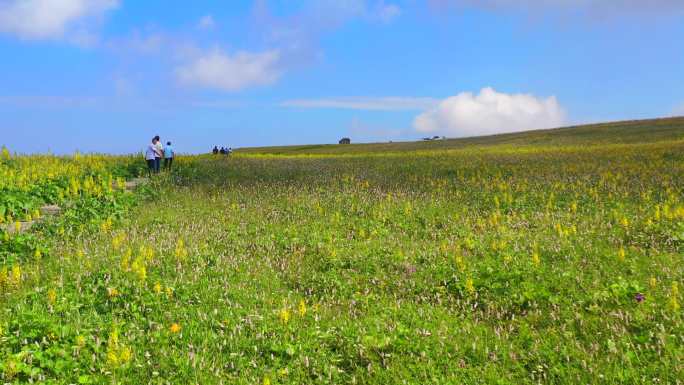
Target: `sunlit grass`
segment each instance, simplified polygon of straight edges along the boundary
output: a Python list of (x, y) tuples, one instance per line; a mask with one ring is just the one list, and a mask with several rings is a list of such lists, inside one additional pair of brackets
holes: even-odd
[[(0, 273), (0, 374), (3, 382), (203, 384), (400, 383), (674, 383), (684, 376), (684, 324), (682, 317), (684, 214), (684, 142), (676, 141), (592, 146), (504, 146), (396, 153), (355, 154), (346, 156), (237, 154), (230, 157), (204, 156), (179, 158), (177, 172), (157, 178), (133, 195), (122, 192), (71, 195), (69, 201), (92, 201), (49, 221), (27, 240), (28, 248), (12, 250)], [(97, 215), (85, 215), (94, 207)]]

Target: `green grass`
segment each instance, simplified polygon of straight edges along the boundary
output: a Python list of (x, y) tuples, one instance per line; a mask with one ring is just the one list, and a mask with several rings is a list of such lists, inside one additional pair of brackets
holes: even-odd
[(556, 146), (601, 145), (623, 143), (627, 144), (679, 140), (684, 139), (684, 117), (604, 123), (545, 130), (539, 130), (479, 137), (428, 141), (381, 143), (369, 143), (345, 145), (329, 144), (244, 148), (236, 150), (236, 153), (293, 154), (340, 154), (378, 152), (397, 152), (423, 150), (439, 150), (458, 149), (476, 146), (479, 147), (507, 145), (512, 146), (526, 146), (535, 145)]
[[(117, 217), (111, 229), (96, 222), (89, 228), (67, 219), (57, 225), (67, 229), (63, 236), (50, 232), (50, 225), (36, 235), (46, 243), (45, 256), (24, 263), (21, 285), (5, 286), (0, 302), (0, 378), (8, 383), (236, 384), (553, 384), (680, 383), (684, 375), (684, 324), (682, 310), (684, 231), (684, 145), (677, 119), (655, 123), (581, 128), (514, 135), (493, 145), (491, 137), (476, 145), (445, 141), (452, 147), (402, 152), (402, 143), (388, 152), (362, 145), (343, 146), (352, 153), (305, 155), (327, 148), (309, 148), (286, 155), (237, 153), (230, 157), (199, 156), (179, 159), (177, 172), (160, 177), (135, 195), (137, 205)], [(526, 134), (530, 144), (515, 146)]]

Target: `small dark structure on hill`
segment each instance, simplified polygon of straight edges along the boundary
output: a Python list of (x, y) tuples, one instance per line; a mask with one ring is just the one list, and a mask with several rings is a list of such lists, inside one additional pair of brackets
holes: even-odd
[(421, 138), (425, 141), (429, 141), (442, 139), (443, 140), (447, 138), (443, 136), (442, 137), (438, 136), (434, 136), (432, 137), (427, 137)]
[(342, 138), (339, 142), (339, 144), (350, 144), (351, 142), (350, 138)]

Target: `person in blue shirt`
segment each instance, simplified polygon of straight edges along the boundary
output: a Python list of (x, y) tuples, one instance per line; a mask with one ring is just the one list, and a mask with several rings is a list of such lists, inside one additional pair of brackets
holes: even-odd
[(173, 160), (175, 156), (175, 152), (171, 144), (171, 142), (167, 142), (167, 144), (164, 148), (164, 168), (170, 171), (172, 166)]

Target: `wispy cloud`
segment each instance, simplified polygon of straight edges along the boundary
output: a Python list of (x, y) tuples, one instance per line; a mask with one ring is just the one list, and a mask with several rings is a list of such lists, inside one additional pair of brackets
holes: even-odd
[(266, 45), (278, 47), (281, 54), (282, 62), (289, 67), (296, 67), (308, 64), (322, 56), (319, 47), (320, 39), (326, 34), (354, 20), (364, 20), (368, 22), (387, 24), (399, 17), (402, 11), (399, 5), (381, 0), (305, 0), (300, 10), (284, 16), (274, 14), (271, 10), (267, 0), (255, 0), (252, 12), (256, 32), (261, 34)]
[(250, 87), (267, 85), (275, 83), (283, 73), (279, 65), (280, 55), (279, 51), (274, 50), (259, 52), (251, 52), (241, 51), (231, 55), (219, 49), (214, 49), (195, 58), (190, 62), (178, 67), (176, 71), (177, 80), (183, 85), (229, 91), (238, 91)]
[(0, 4), (0, 33), (4, 33), (14, 35), (22, 39), (33, 40), (64, 40), (83, 45), (93, 45), (97, 40), (97, 36), (91, 31), (91, 26), (107, 12), (117, 8), (120, 0), (2, 0)]
[(349, 97), (345, 98), (313, 99), (297, 99), (280, 102), (280, 106), (285, 107), (315, 109), (340, 109), (363, 110), (391, 111), (406, 110), (425, 110), (435, 106), (439, 101), (438, 99), (423, 97)]
[(401, 15), (402, 11), (399, 5), (393, 4), (387, 4), (383, 1), (381, 1), (376, 5), (375, 16), (379, 20), (384, 23), (391, 23)]

